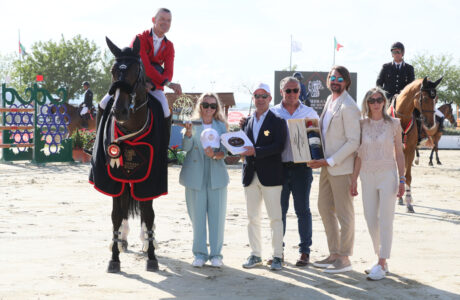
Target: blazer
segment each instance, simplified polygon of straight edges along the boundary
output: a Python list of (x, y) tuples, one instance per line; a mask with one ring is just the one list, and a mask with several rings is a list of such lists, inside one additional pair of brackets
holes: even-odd
[(254, 145), (255, 151), (255, 156), (247, 156), (244, 160), (242, 182), (245, 187), (251, 184), (256, 171), (258, 178), (262, 185), (267, 186), (273, 186), (282, 185), (283, 181), (283, 169), (281, 155), (286, 141), (287, 129), (287, 125), (285, 120), (277, 116), (269, 110), (260, 129), (256, 143), (253, 134), (253, 119), (256, 117), (253, 115), (248, 118), (243, 126), (243, 130)]
[[(143, 32), (137, 35), (140, 41), (140, 49), (139, 54), (143, 63), (146, 75), (150, 78), (155, 86), (157, 90), (163, 90), (166, 83), (172, 81), (173, 74), (175, 50), (172, 42), (165, 37), (162, 42), (159, 50), (156, 56), (154, 55), (152, 29)], [(163, 72), (158, 71), (153, 64), (157, 64), (163, 67)]]
[(390, 100), (393, 95), (398, 94), (403, 90), (405, 86), (411, 83), (415, 79), (414, 70), (413, 66), (405, 62), (402, 62), (401, 68), (397, 69), (394, 63), (390, 62), (383, 65), (376, 82), (376, 85), (380, 87), (386, 91), (386, 95)]
[[(320, 129), (326, 158), (332, 157), (335, 163), (334, 167), (328, 166), (327, 169), (329, 174), (334, 176), (352, 174), (354, 166), (354, 161), (355, 153), (359, 147), (360, 143), (360, 111), (352, 97), (345, 90), (342, 95), (334, 101), (337, 101), (330, 123), (326, 124), (325, 137)], [(325, 105), (319, 121), (320, 127), (322, 130), (324, 116), (328, 106), (332, 99), (332, 95), (330, 95)]]
[[(183, 138), (182, 142), (183, 150), (187, 152), (180, 174), (179, 181), (180, 184), (188, 188), (196, 190), (201, 190), (204, 178), (204, 163), (205, 155), (200, 138), (203, 129), (203, 125), (196, 125), (192, 127), (192, 137), (188, 138), (185, 134), (185, 130), (183, 130)], [(224, 159), (217, 160), (211, 159), (210, 162), (210, 166), (211, 188), (214, 189), (222, 188), (227, 186), (229, 182), (229, 178)], [(217, 131), (220, 135), (227, 132), (225, 124), (223, 122), (213, 119), (211, 127)], [(221, 145), (219, 151), (226, 153), (226, 149)]]

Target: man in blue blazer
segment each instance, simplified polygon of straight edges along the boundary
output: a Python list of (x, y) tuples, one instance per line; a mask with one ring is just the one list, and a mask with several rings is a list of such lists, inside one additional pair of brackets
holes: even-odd
[(243, 264), (243, 268), (251, 268), (262, 264), (261, 255), (261, 228), (260, 224), (262, 197), (264, 200), (268, 216), (269, 216), (272, 236), (273, 259), (271, 270), (282, 270), (283, 238), (283, 228), (280, 199), (283, 181), (283, 167), (281, 159), (281, 155), (286, 140), (287, 128), (286, 122), (269, 110), (269, 105), (272, 99), (269, 86), (261, 82), (254, 92), (253, 99), (256, 109), (253, 115), (248, 118), (244, 124), (242, 129), (253, 143), (254, 147), (245, 147), (246, 151), (241, 154), (245, 159), (243, 166), (243, 183), (247, 205), (249, 242), (252, 250), (247, 262)]

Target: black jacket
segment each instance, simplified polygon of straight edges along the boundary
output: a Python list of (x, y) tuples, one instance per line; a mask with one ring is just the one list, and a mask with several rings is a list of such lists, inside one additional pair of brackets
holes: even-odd
[(405, 86), (411, 83), (415, 79), (414, 70), (413, 66), (403, 61), (401, 68), (397, 69), (394, 62), (390, 62), (383, 65), (376, 82), (376, 85), (382, 88), (386, 91), (388, 99), (389, 97), (390, 99), (393, 95), (398, 94), (403, 90)]
[(110, 158), (107, 155), (107, 148), (110, 143), (110, 130), (112, 122), (112, 115), (111, 110), (113, 103), (113, 98), (109, 101), (105, 110), (98, 128), (91, 161), (91, 168), (89, 178), (90, 183), (99, 191), (104, 194), (114, 197), (120, 196), (125, 189), (129, 189), (134, 199), (141, 201), (148, 201), (167, 193), (167, 142), (168, 138), (166, 121), (160, 102), (155, 99), (149, 94), (148, 106), (152, 116), (150, 125), (147, 131), (149, 134), (143, 134), (139, 137), (129, 141), (124, 141), (120, 143), (123, 162), (123, 167), (114, 168), (110, 167), (109, 162)]
[(90, 109), (93, 107), (93, 92), (89, 89), (87, 89), (84, 95), (84, 103), (87, 108)]
[(283, 168), (281, 159), (281, 155), (286, 141), (287, 129), (286, 121), (276, 115), (269, 110), (260, 129), (256, 143), (253, 134), (253, 121), (254, 115), (248, 118), (243, 126), (243, 130), (255, 146), (255, 156), (247, 156), (243, 165), (243, 176), (242, 180), (245, 187), (251, 184), (256, 171), (258, 178), (262, 185), (267, 186), (273, 186), (282, 185), (283, 181)]

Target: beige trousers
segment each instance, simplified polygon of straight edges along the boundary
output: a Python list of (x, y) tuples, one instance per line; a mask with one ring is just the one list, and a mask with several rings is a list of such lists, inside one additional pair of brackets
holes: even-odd
[(393, 224), (396, 198), (398, 187), (398, 179), (396, 169), (392, 170), (375, 172), (361, 172), (360, 176), (362, 188), (362, 194), (364, 214), (372, 241), (375, 253), (381, 258), (388, 259), (390, 255), (392, 243), (393, 231)]
[(262, 250), (261, 229), (261, 212), (262, 196), (265, 203), (267, 213), (270, 220), (271, 234), (273, 252), (273, 256), (281, 258), (283, 253), (283, 227), (281, 215), (281, 208), (280, 199), (282, 186), (263, 186), (258, 179), (257, 175), (254, 173), (254, 178), (250, 185), (244, 188), (247, 205), (248, 227), (248, 233), (249, 241), (252, 251), (251, 255), (261, 257)]
[(318, 203), (318, 209), (324, 225), (330, 254), (338, 254), (342, 256), (350, 256), (353, 252), (355, 222), (354, 215), (353, 198), (350, 194), (351, 174), (347, 175), (333, 176), (328, 173), (327, 168), (323, 167), (320, 176)]

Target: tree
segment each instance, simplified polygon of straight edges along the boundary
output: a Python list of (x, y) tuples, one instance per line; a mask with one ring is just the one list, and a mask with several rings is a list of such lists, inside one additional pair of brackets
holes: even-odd
[(94, 85), (91, 85), (91, 88), (94, 94), (94, 101), (99, 102), (102, 98), (108, 91), (112, 81), (111, 69), (113, 64), (114, 64), (115, 58), (109, 50), (105, 50), (103, 57), (100, 63), (100, 74), (98, 79), (94, 81)]
[(411, 62), (413, 64), (415, 71), (415, 77), (418, 78), (429, 77), (433, 82), (439, 78), (444, 77), (437, 89), (439, 101), (447, 103), (449, 102), (453, 102), (460, 106), (460, 67), (451, 63), (453, 59), (451, 55), (443, 54), (438, 56), (430, 55), (423, 55), (417, 54)]
[[(102, 97), (98, 84), (105, 84), (107, 75), (100, 69), (106, 67), (104, 60), (101, 64), (101, 55), (99, 50), (95, 43), (78, 35), (68, 41), (62, 36), (59, 42), (50, 41), (44, 42), (39, 41), (33, 44), (27, 56), (22, 60), (17, 60), (14, 62), (16, 77), (22, 78), (22, 83), (15, 87), (20, 90), (36, 81), (36, 75), (43, 75), (44, 79), (41, 85), (51, 93), (54, 93), (59, 87), (66, 87), (69, 100), (80, 96), (84, 91), (82, 88), (83, 81), (89, 81), (93, 89), (98, 91), (95, 96), (95, 99)], [(106, 85), (105, 91), (109, 88)]]

